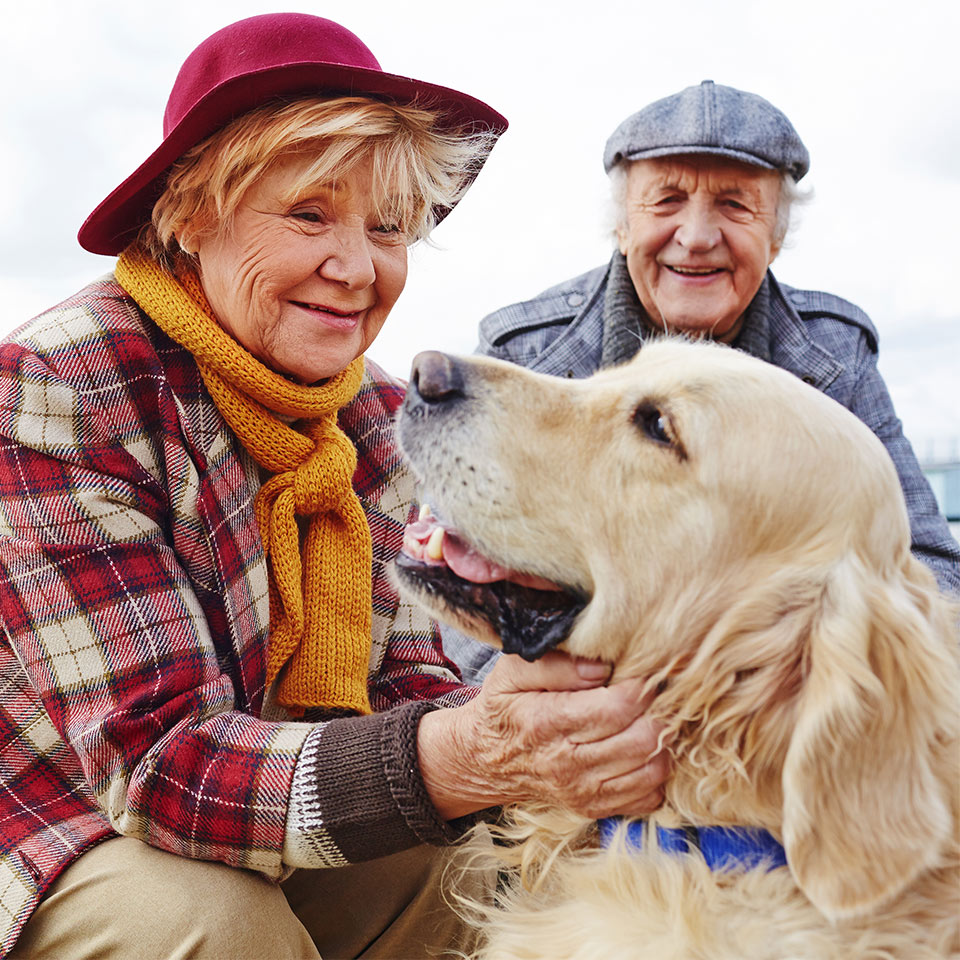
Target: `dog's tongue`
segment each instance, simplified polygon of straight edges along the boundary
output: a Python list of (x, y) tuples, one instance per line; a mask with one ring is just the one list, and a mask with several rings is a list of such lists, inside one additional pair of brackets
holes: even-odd
[(488, 583), (504, 580), (541, 590), (560, 590), (558, 586), (544, 578), (510, 569), (483, 556), (455, 533), (442, 527), (433, 516), (426, 512), (415, 522), (407, 525), (404, 534), (403, 551), (409, 555), (426, 563), (444, 564), (460, 578), (475, 583)]
[(454, 573), (463, 579), (476, 583), (487, 583), (499, 580), (505, 580), (521, 575), (516, 572), (487, 559), (449, 530), (445, 530), (442, 543), (443, 558)]

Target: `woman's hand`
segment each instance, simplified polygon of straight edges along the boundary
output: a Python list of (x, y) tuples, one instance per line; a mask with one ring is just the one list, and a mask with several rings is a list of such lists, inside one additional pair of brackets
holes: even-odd
[(562, 805), (591, 819), (616, 814), (643, 816), (662, 803), (662, 786), (670, 770), (666, 750), (656, 752), (661, 726), (643, 716), (648, 703), (641, 699), (643, 680), (628, 680), (605, 687), (611, 669), (608, 664), (576, 659), (553, 651), (532, 664), (516, 656), (501, 656), (475, 700), (459, 708), (435, 711), (422, 717), (418, 734), (419, 761), (426, 788), (440, 814), (447, 820), (487, 807), (517, 801), (544, 801)]

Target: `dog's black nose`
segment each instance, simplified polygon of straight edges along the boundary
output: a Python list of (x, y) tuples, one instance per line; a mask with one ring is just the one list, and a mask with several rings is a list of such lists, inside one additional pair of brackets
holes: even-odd
[(463, 379), (459, 364), (453, 357), (436, 351), (425, 351), (416, 355), (412, 364), (410, 382), (411, 386), (426, 403), (440, 403), (463, 396)]

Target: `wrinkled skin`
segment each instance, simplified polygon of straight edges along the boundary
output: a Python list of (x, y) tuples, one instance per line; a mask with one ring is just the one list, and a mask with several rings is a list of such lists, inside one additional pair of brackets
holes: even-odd
[(578, 660), (553, 650), (531, 664), (514, 655), (499, 658), (476, 698), (461, 708), (431, 712), (421, 719), (418, 741), (424, 782), (435, 805), (448, 819), (498, 804), (513, 802), (546, 802), (558, 804), (591, 819), (621, 813), (643, 816), (662, 802), (661, 784), (669, 772), (667, 757), (657, 749), (658, 727), (643, 715), (647, 704), (640, 696), (642, 682), (636, 681), (607, 686), (611, 667), (596, 661)]

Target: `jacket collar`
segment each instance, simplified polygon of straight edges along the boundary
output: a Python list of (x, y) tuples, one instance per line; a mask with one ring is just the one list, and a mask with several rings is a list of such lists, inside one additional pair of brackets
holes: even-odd
[(656, 335), (645, 310), (640, 302), (623, 254), (616, 250), (610, 261), (604, 297), (603, 314), (602, 347), (600, 365), (603, 368), (625, 362), (634, 356), (645, 341)]
[[(804, 320), (786, 294), (789, 289), (780, 284), (769, 270), (751, 306), (762, 297), (766, 298), (766, 308), (763, 312), (767, 322), (766, 341), (766, 354), (754, 354), (792, 373), (824, 393), (845, 370), (844, 364), (828, 350), (809, 335)], [(740, 348), (748, 352), (752, 352), (752, 340)], [(738, 339), (742, 340), (747, 331), (746, 326)], [(748, 307), (748, 321), (753, 316)]]

